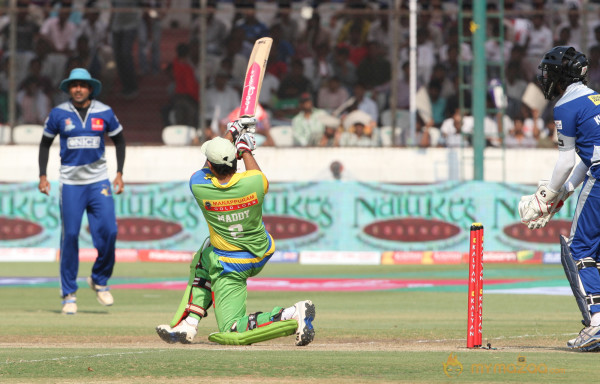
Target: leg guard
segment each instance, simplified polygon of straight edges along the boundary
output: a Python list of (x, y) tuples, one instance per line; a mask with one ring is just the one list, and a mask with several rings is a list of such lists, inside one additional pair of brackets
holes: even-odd
[(175, 327), (191, 313), (197, 315), (201, 318), (207, 316), (207, 310), (212, 304), (211, 287), (211, 283), (208, 279), (208, 272), (203, 270), (201, 261), (202, 255), (206, 249), (210, 247), (210, 242), (208, 237), (199, 251), (195, 254), (190, 266), (190, 275), (187, 286), (179, 306), (170, 324), (171, 327)]
[(572, 257), (568, 245), (564, 236), (560, 236), (561, 252), (561, 262), (579, 308), (583, 317), (582, 323), (587, 327), (590, 325), (591, 319), (585, 292), (582, 286), (579, 275), (579, 269)]
[(235, 332), (216, 332), (209, 335), (209, 341), (224, 345), (248, 345), (294, 334), (298, 326), (297, 320), (293, 320), (279, 321), (241, 333)]

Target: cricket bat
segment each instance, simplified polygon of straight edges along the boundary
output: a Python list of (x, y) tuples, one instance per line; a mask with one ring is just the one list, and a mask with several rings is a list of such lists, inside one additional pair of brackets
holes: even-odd
[(256, 41), (249, 59), (244, 84), (241, 101), (239, 118), (255, 116), (267, 62), (272, 44), (272, 38), (264, 37), (257, 40)]

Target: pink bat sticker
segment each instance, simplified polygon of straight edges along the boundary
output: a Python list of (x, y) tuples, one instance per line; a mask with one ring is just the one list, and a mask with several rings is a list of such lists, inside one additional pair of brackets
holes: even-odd
[(257, 102), (257, 92), (260, 79), (261, 69), (260, 65), (258, 63), (254, 62), (249, 69), (247, 74), (242, 96), (242, 100), (240, 110), (240, 116), (254, 116)]

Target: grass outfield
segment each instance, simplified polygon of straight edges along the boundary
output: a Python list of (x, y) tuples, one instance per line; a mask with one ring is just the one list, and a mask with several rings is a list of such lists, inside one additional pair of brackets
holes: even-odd
[[(113, 290), (116, 304), (108, 308), (99, 305), (90, 289), (81, 284), (78, 299), (79, 313), (74, 316), (61, 315), (57, 283), (30, 287), (0, 286), (0, 383), (180, 383), (197, 382), (220, 383), (236, 382), (265, 383), (385, 383), (492, 382), (545, 383), (598, 380), (592, 368), (598, 361), (598, 354), (573, 352), (565, 348), (565, 342), (580, 332), (579, 314), (573, 298), (568, 296), (489, 294), (484, 295), (484, 344), (491, 343), (493, 350), (470, 350), (466, 348), (466, 287), (401, 289), (385, 291), (339, 292), (249, 292), (248, 311), (269, 310), (276, 305), (285, 306), (309, 297), (317, 307), (315, 341), (307, 347), (294, 347), (292, 337), (241, 347), (221, 346), (207, 341), (207, 335), (217, 329), (213, 315), (201, 321), (198, 335), (193, 345), (173, 345), (162, 342), (154, 332), (155, 325), (169, 322), (180, 300), (181, 291), (136, 289)], [(272, 264), (266, 267), (260, 277), (314, 278), (449, 279), (467, 278), (467, 266), (312, 266)], [(555, 287), (564, 277), (561, 265), (485, 265), (484, 278), (534, 279)], [(187, 266), (180, 263), (121, 263), (116, 266), (113, 282), (122, 279), (156, 279), (187, 280)], [(0, 277), (32, 276), (57, 277), (57, 263), (0, 263)], [(81, 263), (81, 276), (87, 276), (91, 264)]]

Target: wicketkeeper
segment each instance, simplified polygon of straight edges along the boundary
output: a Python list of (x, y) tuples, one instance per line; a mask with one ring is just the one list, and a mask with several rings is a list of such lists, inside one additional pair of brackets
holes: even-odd
[[(191, 262), (189, 283), (178, 310), (169, 325), (159, 325), (156, 330), (161, 339), (169, 343), (191, 343), (197, 333), (197, 326), (200, 319), (207, 316), (208, 310), (213, 305), (219, 331), (209, 335), (209, 340), (220, 344), (239, 345), (251, 344), (296, 333), (295, 345), (304, 346), (313, 340), (315, 332), (312, 323), (315, 316), (315, 305), (309, 300), (301, 301), (287, 308), (275, 307), (269, 312), (257, 312), (246, 315), (247, 279), (259, 273), (275, 251), (274, 240), (264, 227), (262, 216), (262, 208), (264, 197), (268, 190), (268, 182), (252, 154), (255, 144), (253, 133), (256, 122), (255, 118), (242, 118), (228, 124), (228, 129), (224, 137), (218, 137), (204, 143), (200, 150), (208, 159), (202, 169), (193, 174), (190, 180), (190, 188), (208, 224), (210, 235)], [(243, 160), (246, 172), (236, 173), (238, 159)]]
[[(598, 270), (600, 258), (600, 183), (596, 182), (600, 175), (600, 95), (587, 86), (587, 77), (588, 61), (585, 55), (568, 46), (556, 46), (543, 56), (539, 68), (541, 72), (538, 79), (546, 99), (550, 100), (559, 97), (554, 109), (554, 118), (558, 136), (559, 156), (549, 181), (540, 182), (536, 194), (523, 196), (519, 204), (519, 212), (523, 223), (527, 224), (530, 229), (543, 228), (552, 217), (562, 206), (564, 202), (583, 181), (583, 185), (579, 195), (569, 238), (561, 238), (561, 257), (565, 272), (582, 313), (585, 327), (577, 337), (567, 342), (568, 347), (585, 351), (600, 350), (600, 275)], [(576, 166), (576, 154), (581, 160)]]

